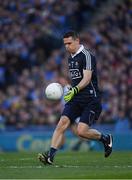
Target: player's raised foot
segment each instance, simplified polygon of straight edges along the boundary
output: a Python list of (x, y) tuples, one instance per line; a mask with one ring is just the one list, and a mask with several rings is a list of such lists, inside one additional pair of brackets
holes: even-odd
[(107, 137), (108, 137), (106, 142), (104, 143), (105, 157), (107, 158), (112, 152), (113, 138), (111, 134), (108, 134)]
[(51, 157), (48, 155), (50, 153), (46, 152), (44, 153), (39, 153), (38, 156), (39, 161), (43, 163), (45, 165), (52, 165), (53, 163), (53, 158), (49, 158)]

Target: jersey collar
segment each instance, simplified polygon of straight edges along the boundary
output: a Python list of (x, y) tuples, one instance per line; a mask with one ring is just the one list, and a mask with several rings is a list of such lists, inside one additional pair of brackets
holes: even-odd
[(82, 45), (80, 45), (80, 47), (75, 54), (71, 54), (72, 59), (73, 58), (78, 54), (84, 49), (84, 46)]

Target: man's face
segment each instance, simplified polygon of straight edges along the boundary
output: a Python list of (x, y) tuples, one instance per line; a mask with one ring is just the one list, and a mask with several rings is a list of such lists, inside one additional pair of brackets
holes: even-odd
[(64, 38), (63, 41), (66, 49), (69, 53), (74, 54), (78, 48), (79, 44), (79, 39), (74, 39), (70, 36), (71, 37)]

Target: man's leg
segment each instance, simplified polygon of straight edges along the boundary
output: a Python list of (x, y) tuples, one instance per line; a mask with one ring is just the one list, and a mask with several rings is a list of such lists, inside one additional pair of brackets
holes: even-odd
[(58, 149), (62, 144), (64, 134), (65, 130), (69, 127), (70, 123), (70, 121), (68, 117), (64, 116), (62, 116), (53, 134), (53, 136), (51, 142), (51, 147), (55, 147), (53, 148)]
[(77, 130), (79, 136), (85, 138), (93, 140), (97, 140), (101, 141), (104, 145), (105, 151), (105, 157), (107, 157), (111, 154), (112, 150), (112, 140), (113, 142), (112, 137), (111, 135), (106, 135), (102, 134), (98, 131), (95, 129), (90, 129), (89, 125), (86, 124), (82, 122), (79, 122)]
[(77, 129), (78, 135), (81, 137), (88, 139), (99, 140), (101, 137), (101, 133), (95, 129), (90, 129), (90, 128), (87, 124), (80, 122), (79, 123)]
[(65, 130), (69, 127), (70, 123), (70, 121), (68, 117), (64, 116), (62, 116), (53, 134), (51, 142), (51, 146), (49, 151), (43, 154), (39, 154), (38, 156), (39, 160), (45, 164), (52, 164), (53, 162), (53, 160), (57, 150), (58, 150), (63, 143), (64, 135)]

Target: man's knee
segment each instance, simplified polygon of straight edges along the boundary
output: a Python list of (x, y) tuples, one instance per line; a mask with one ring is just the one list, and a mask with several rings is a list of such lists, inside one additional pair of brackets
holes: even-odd
[(84, 137), (84, 133), (83, 129), (79, 129), (78, 127), (77, 132), (78, 136), (83, 137)]
[[(83, 123), (80, 124), (80, 122), (77, 128), (77, 132), (78, 136), (82, 137), (86, 137), (85, 136), (86, 131), (88, 136), (89, 131), (89, 126), (88, 126)], [(89, 135), (90, 135), (90, 134), (89, 133)]]
[(57, 125), (56, 130), (57, 131), (63, 132), (69, 127), (70, 123), (70, 121), (68, 117), (64, 116), (63, 115)]

